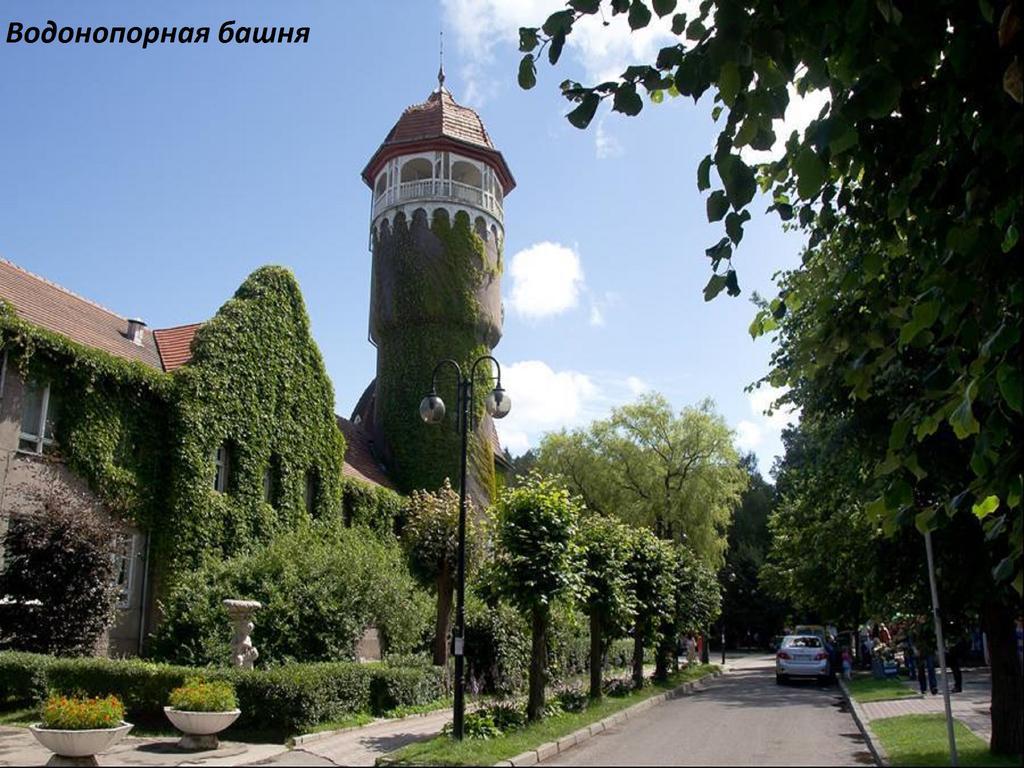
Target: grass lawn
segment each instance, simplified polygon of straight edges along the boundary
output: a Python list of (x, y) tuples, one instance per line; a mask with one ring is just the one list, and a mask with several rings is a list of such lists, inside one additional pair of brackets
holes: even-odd
[[(938, 714), (908, 715), (870, 721), (871, 729), (883, 746), (892, 765), (933, 766), (946, 766), (950, 764), (947, 733), (944, 715)], [(990, 755), (987, 744), (958, 721), (955, 721), (955, 736), (960, 766), (1021, 766), (1021, 760)]]
[(876, 679), (869, 673), (862, 673), (854, 676), (852, 680), (846, 682), (852, 698), (859, 703), (864, 703), (876, 701), (916, 696), (917, 692), (898, 679)]
[(673, 674), (666, 683), (648, 685), (639, 691), (622, 698), (605, 697), (598, 703), (590, 706), (582, 712), (561, 714), (493, 739), (482, 740), (468, 739), (460, 743), (445, 734), (430, 740), (409, 745), (389, 755), (381, 762), (390, 765), (490, 765), (546, 743), (555, 741), (580, 729), (641, 701), (674, 688), (682, 683), (705, 676), (715, 669), (715, 665), (702, 665)]

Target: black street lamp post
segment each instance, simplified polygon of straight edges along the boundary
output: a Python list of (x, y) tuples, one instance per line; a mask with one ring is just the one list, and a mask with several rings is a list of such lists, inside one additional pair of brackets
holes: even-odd
[(449, 364), (456, 371), (457, 391), (458, 427), (461, 433), (460, 494), (456, 594), (456, 618), (452, 641), (452, 652), (455, 658), (453, 733), (456, 740), (463, 740), (465, 704), (464, 697), (465, 549), (467, 468), (468, 439), (469, 431), (474, 428), (473, 393), (474, 381), (479, 364), (485, 361), (492, 362), (497, 370), (496, 385), (486, 398), (485, 405), (487, 411), (494, 419), (501, 419), (510, 412), (511, 402), (501, 385), (500, 365), (496, 359), (489, 355), (483, 355), (475, 360), (470, 368), (468, 376), (464, 376), (461, 368), (457, 362), (451, 359), (444, 359), (436, 365), (432, 374), (432, 389), (421, 401), (419, 412), (422, 419), (429, 424), (439, 424), (445, 416), (445, 404), (437, 393), (436, 380), (441, 368)]

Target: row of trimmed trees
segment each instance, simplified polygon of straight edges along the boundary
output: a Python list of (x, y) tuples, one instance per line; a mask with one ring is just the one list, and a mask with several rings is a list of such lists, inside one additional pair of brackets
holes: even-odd
[[(721, 601), (714, 572), (684, 546), (658, 537), (648, 529), (637, 528), (590, 511), (556, 480), (533, 472), (517, 487), (506, 489), (496, 503), (486, 537), (476, 524), (466, 532), (471, 562), (479, 566), (477, 578), (488, 583), (491, 590), (521, 611), (531, 627), (531, 654), (527, 716), (534, 721), (543, 716), (551, 609), (559, 601), (576, 605), (588, 616), (590, 627), (590, 697), (601, 697), (603, 660), (612, 640), (632, 636), (634, 643), (632, 674), (634, 685), (643, 686), (644, 649), (656, 650), (656, 678), (665, 679), (675, 665), (677, 640), (685, 633), (702, 631), (716, 618)], [(436, 592), (438, 609), (433, 661), (446, 664), (457, 546), (458, 495), (447, 484), (436, 493), (416, 492), (411, 497), (402, 538), (415, 574)], [(490, 543), (487, 561), (480, 563), (485, 537)]]

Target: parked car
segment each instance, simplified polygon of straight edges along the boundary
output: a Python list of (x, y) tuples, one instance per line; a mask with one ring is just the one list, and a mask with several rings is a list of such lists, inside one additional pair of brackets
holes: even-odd
[(823, 683), (831, 677), (831, 670), (829, 654), (822, 638), (817, 635), (807, 634), (786, 636), (776, 654), (776, 682), (781, 685), (791, 678), (816, 678)]

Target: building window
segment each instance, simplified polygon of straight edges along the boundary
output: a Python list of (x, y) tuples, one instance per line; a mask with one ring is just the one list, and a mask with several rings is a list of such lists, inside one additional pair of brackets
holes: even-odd
[(139, 554), (138, 545), (139, 535), (124, 535), (117, 538), (112, 556), (115, 567), (115, 583), (118, 589), (118, 607), (123, 610), (131, 609), (133, 605), (134, 590)]
[(19, 450), (40, 454), (54, 444), (54, 415), (57, 409), (56, 399), (53, 395), (49, 384), (42, 384), (27, 381), (22, 398), (22, 412)]
[(213, 489), (222, 493), (227, 491), (230, 468), (230, 453), (227, 444), (222, 444), (214, 450), (211, 456), (215, 467), (215, 471), (213, 481)]
[(310, 517), (314, 514), (318, 489), (318, 480), (315, 471), (311, 470), (306, 473), (304, 496), (305, 508)]

